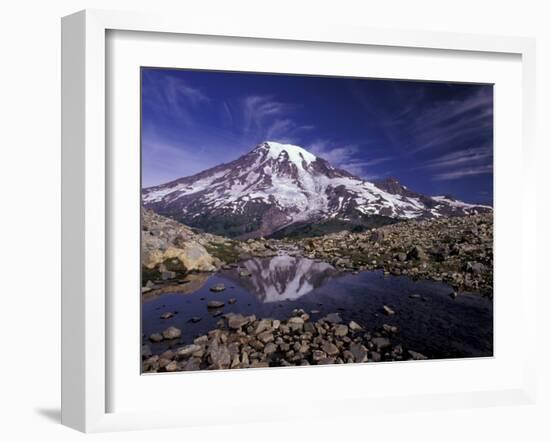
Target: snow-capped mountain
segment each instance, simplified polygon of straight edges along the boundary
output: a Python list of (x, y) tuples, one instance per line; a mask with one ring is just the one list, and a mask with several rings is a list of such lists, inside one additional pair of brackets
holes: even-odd
[(269, 235), (281, 229), (294, 225), (334, 222), (368, 225), (370, 220), (388, 220), (455, 215), (461, 215), (492, 210), (490, 207), (467, 204), (448, 197), (430, 197), (410, 191), (393, 179), (377, 182), (365, 181), (343, 170), (334, 167), (325, 160), (298, 146), (273, 142), (263, 142), (248, 153), (229, 163), (220, 165), (192, 176), (186, 177), (161, 185), (144, 189), (142, 193), (144, 206), (189, 225), (213, 232), (242, 238)]

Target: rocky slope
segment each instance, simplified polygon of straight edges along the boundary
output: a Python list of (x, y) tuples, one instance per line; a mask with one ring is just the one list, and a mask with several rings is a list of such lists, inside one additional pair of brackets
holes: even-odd
[(444, 281), (452, 286), (457, 291), (479, 292), (492, 298), (493, 292), (493, 214), (470, 215), (471, 216), (425, 220), (411, 220), (362, 233), (343, 232), (316, 238), (305, 239), (297, 242), (304, 251), (304, 256), (327, 261), (341, 268), (352, 270), (371, 270), (380, 269), (395, 275), (408, 275), (414, 278)]
[(244, 238), (268, 236), (284, 228), (290, 234), (294, 225), (299, 232), (313, 225), (327, 227), (320, 233), (351, 227), (367, 228), (389, 223), (393, 220), (420, 218), (434, 218), (492, 211), (490, 207), (468, 204), (446, 197), (430, 197), (409, 190), (393, 179), (375, 183), (363, 180), (345, 171), (334, 167), (325, 160), (300, 147), (272, 142), (264, 142), (245, 155), (227, 164), (222, 164), (195, 175), (143, 190), (143, 205), (161, 214), (210, 232), (230, 237)]
[(150, 210), (142, 210), (141, 252), (142, 274), (144, 282), (150, 279), (172, 280), (177, 276), (191, 272), (208, 272), (217, 270), (224, 262), (210, 251), (231, 246), (231, 241), (221, 237), (205, 233), (198, 233), (176, 221), (159, 215)]

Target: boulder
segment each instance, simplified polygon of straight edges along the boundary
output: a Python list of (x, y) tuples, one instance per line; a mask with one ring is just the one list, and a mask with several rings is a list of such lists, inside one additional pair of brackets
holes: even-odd
[(335, 324), (339, 324), (342, 322), (342, 318), (340, 317), (339, 313), (331, 313), (321, 319), (323, 320), (330, 323)]
[(366, 347), (360, 344), (356, 343), (351, 343), (349, 349), (349, 350), (352, 354), (355, 362), (360, 363), (367, 362), (368, 358), (368, 352)]
[(231, 329), (237, 330), (249, 323), (249, 319), (240, 314), (234, 314), (236, 315), (231, 315), (228, 319), (228, 327)]
[(427, 356), (424, 355), (418, 352), (411, 350), (408, 351), (408, 352), (412, 360), (424, 360), (428, 359)]
[(217, 341), (213, 341), (209, 349), (209, 357), (210, 361), (214, 368), (222, 369), (230, 367), (231, 361), (231, 356), (227, 346), (218, 344)]
[(216, 309), (220, 308), (224, 306), (224, 302), (215, 300), (211, 301), (210, 300), (207, 304), (207, 307), (210, 309)]
[(267, 319), (263, 319), (259, 321), (257, 326), (254, 332), (257, 335), (263, 332), (272, 328), (272, 324), (271, 320)]
[(333, 343), (327, 342), (325, 342), (321, 347), (322, 349), (327, 355), (332, 356), (337, 355), (339, 352), (338, 346), (337, 348)]
[(389, 339), (382, 337), (376, 337), (372, 339), (372, 343), (375, 345), (378, 350), (383, 350), (391, 346), (391, 343)]
[(348, 333), (348, 327), (345, 325), (336, 325), (334, 329), (334, 332), (335, 336), (339, 337), (343, 337), (347, 335)]
[(221, 292), (225, 290), (225, 287), (223, 283), (218, 283), (211, 287), (210, 286), (210, 291), (215, 292)]
[(168, 372), (174, 372), (178, 370), (178, 365), (176, 361), (171, 361), (165, 366), (165, 370)]
[(419, 246), (415, 246), (408, 252), (407, 257), (410, 260), (417, 260), (424, 261), (428, 259), (427, 255), (423, 249)]
[(179, 338), (181, 335), (181, 330), (175, 327), (172, 326), (164, 330), (162, 334), (164, 338), (165, 339), (169, 340)]
[(162, 335), (163, 334), (158, 333), (154, 333), (150, 335), (149, 340), (153, 342), (159, 342), (163, 340), (164, 339)]
[(274, 343), (270, 342), (264, 347), (263, 352), (266, 354), (271, 354), (275, 352), (277, 348), (277, 347)]
[(188, 357), (197, 352), (201, 350), (203, 348), (199, 345), (195, 344), (191, 344), (180, 348), (177, 350), (176, 355), (178, 358), (183, 359)]
[(385, 236), (385, 234), (383, 230), (375, 230), (371, 233), (370, 238), (370, 240), (376, 243), (381, 242), (384, 240)]

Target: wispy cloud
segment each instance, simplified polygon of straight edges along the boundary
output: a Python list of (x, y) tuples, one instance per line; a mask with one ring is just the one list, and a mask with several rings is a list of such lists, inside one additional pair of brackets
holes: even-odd
[(440, 156), (428, 161), (418, 168), (425, 168), (437, 170), (460, 167), (467, 165), (471, 165), (491, 162), (493, 157), (492, 148), (488, 146), (481, 146), (483, 147), (472, 148), (448, 153)]
[(212, 101), (210, 97), (201, 89), (190, 85), (185, 81), (167, 74), (157, 77), (148, 77), (146, 72), (144, 79), (147, 85), (143, 89), (143, 93), (142, 98), (145, 105), (168, 119), (172, 119), (184, 124), (190, 125), (197, 122), (193, 112), (200, 106), (209, 105)]
[(491, 131), (493, 115), (492, 106), (492, 94), (488, 94), (485, 90), (454, 102), (446, 102), (435, 104), (421, 113), (412, 121), (410, 130), (415, 139), (415, 145), (410, 153), (416, 153), (434, 149), (447, 148), (469, 142), (482, 134), (485, 139), (485, 133)]
[(204, 92), (197, 88), (190, 86), (181, 80), (169, 77), (165, 85), (165, 95), (168, 102), (174, 106), (179, 106), (182, 100), (188, 103), (195, 105), (202, 103), (206, 103), (210, 102), (210, 99)]
[(261, 96), (255, 95), (251, 96), (245, 97), (243, 101), (243, 110), (244, 128), (245, 132), (252, 130), (266, 130), (266, 127), (272, 119), (278, 116), (284, 115), (292, 110), (293, 105), (281, 102), (270, 96)]
[(266, 96), (255, 95), (246, 97), (241, 101), (242, 128), (243, 134), (249, 138), (253, 139), (257, 142), (269, 140), (278, 142), (299, 144), (302, 140), (304, 133), (313, 130), (314, 126), (310, 124), (305, 124), (296, 118), (297, 111), (303, 107), (298, 104), (286, 102), (279, 100), (273, 96)]
[(489, 174), (493, 173), (493, 165), (482, 165), (484, 166), (472, 167), (468, 167), (446, 172), (434, 175), (434, 180), (453, 180), (471, 176)]

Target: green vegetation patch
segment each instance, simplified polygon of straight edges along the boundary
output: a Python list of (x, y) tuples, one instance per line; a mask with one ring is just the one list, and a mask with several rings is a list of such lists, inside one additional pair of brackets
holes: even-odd
[(237, 244), (232, 241), (225, 243), (211, 243), (205, 247), (209, 254), (219, 259), (228, 264), (235, 263), (239, 261), (239, 252), (237, 248)]

